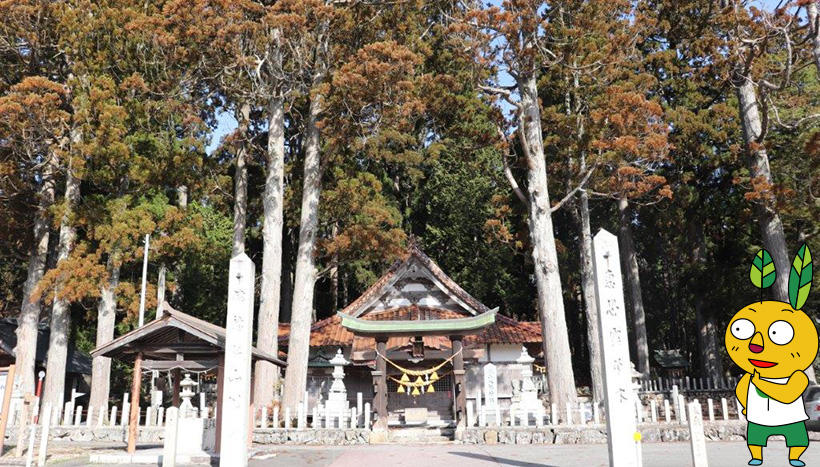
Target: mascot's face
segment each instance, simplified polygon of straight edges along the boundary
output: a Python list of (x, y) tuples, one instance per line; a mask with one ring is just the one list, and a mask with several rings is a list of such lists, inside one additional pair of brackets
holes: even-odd
[(803, 312), (792, 308), (788, 303), (777, 301), (764, 301), (750, 304), (737, 312), (730, 322), (725, 334), (725, 345), (731, 359), (746, 372), (753, 373), (756, 369), (762, 378), (786, 378), (796, 371), (807, 369), (814, 361), (818, 351), (818, 332), (811, 318)]

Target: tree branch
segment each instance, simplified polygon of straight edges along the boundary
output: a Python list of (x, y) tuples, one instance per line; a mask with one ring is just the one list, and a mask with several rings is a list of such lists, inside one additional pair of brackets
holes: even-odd
[(577, 192), (585, 187), (589, 179), (596, 168), (597, 164), (590, 168), (587, 172), (584, 177), (578, 185), (572, 190), (568, 193), (555, 205), (550, 208), (550, 212), (553, 213), (557, 211), (563, 207)]

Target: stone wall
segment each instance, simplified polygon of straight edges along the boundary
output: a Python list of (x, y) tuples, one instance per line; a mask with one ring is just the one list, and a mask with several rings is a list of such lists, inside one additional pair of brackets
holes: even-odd
[[(59, 426), (54, 427), (50, 427), (50, 440), (65, 442), (90, 442), (94, 441), (105, 442), (123, 442), (127, 441), (127, 427), (118, 426), (114, 427)], [(139, 427), (138, 436), (138, 441), (146, 443), (161, 443), (164, 439), (164, 427)], [(8, 427), (6, 434), (6, 443), (10, 445), (15, 445), (17, 436), (17, 427)], [(39, 443), (40, 427), (38, 427), (36, 437), (38, 445)]]
[[(464, 430), (462, 440), (466, 444), (602, 444), (607, 442), (606, 429), (605, 425), (563, 426), (538, 428), (504, 427), (471, 428)], [(688, 426), (674, 423), (642, 424), (638, 426), (644, 442), (658, 442), (685, 441), (689, 440), (689, 433)], [(745, 440), (746, 423), (739, 421), (704, 422), (705, 435), (707, 440)]]
[(254, 443), (263, 444), (317, 445), (346, 445), (369, 444), (370, 430), (361, 428), (355, 429), (288, 429), (258, 428), (254, 430), (253, 437)]

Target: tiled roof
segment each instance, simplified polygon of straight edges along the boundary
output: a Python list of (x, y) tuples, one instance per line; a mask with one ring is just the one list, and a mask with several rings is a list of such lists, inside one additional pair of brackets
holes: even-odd
[[(510, 343), (508, 344), (541, 343), (541, 328), (539, 322), (520, 322), (497, 313), (495, 323), (486, 327), (480, 333), (464, 336), (464, 346), (474, 347), (490, 344)], [(311, 327), (310, 342), (310, 347), (327, 346), (353, 346), (354, 351), (374, 348), (374, 338), (355, 336), (341, 325), (341, 319), (337, 314), (329, 318), (317, 322)], [(448, 336), (423, 336), (425, 347), (436, 349), (450, 349), (450, 341)], [(390, 337), (387, 343), (388, 350), (409, 344), (411, 337)], [(281, 325), (279, 334), (280, 345), (286, 346), (290, 328), (286, 325)], [(391, 314), (398, 315), (408, 312), (403, 308), (379, 313), (377, 315)], [(451, 313), (462, 318), (462, 314), (446, 310), (435, 310), (444, 315)], [(383, 315), (378, 319), (385, 319)]]
[(461, 312), (438, 308), (411, 305), (413, 306), (394, 308), (392, 309), (368, 313), (360, 317), (362, 320), (395, 321), (419, 320), (440, 319), (456, 319), (463, 318), (471, 315)]
[(423, 252), (418, 247), (415, 243), (411, 243), (403, 257), (394, 262), (385, 274), (380, 278), (360, 296), (340, 312), (353, 316), (357, 316), (359, 309), (375, 297), (380, 296), (399, 270), (414, 258), (431, 272), (435, 278), (443, 284), (450, 292), (479, 313), (488, 312), (489, 308), (468, 293), (440, 269), (438, 265)]

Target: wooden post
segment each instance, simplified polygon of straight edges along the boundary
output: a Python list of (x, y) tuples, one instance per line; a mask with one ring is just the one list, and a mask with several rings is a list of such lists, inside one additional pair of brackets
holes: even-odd
[(128, 433), (128, 441), (127, 452), (131, 454), (135, 452), (136, 448), (138, 429), (139, 403), (139, 396), (141, 389), (141, 371), (143, 355), (142, 352), (138, 352), (135, 359), (132, 378), (130, 410)]
[(180, 380), (181, 370), (178, 368), (174, 368), (172, 372), (173, 378), (172, 403), (173, 407), (179, 407), (180, 405), (179, 392), (180, 394)]
[(15, 457), (22, 457), (26, 445), (23, 440), (25, 439), (29, 424), (31, 424), (34, 416), (34, 408), (36, 397), (30, 393), (25, 393), (18, 421), (17, 444), (15, 448)]
[(463, 353), (462, 336), (451, 336), (451, 346), (453, 358), (453, 367), (455, 403), (455, 412), (457, 426), (464, 430), (466, 422), (466, 394), (464, 382), (464, 374), (465, 376)]
[(215, 421), (216, 425), (215, 438), (215, 445), (214, 450), (216, 453), (220, 453), (221, 439), (221, 424), (224, 380), (224, 351), (219, 357), (218, 363), (217, 386), (217, 397)]
[(387, 388), (386, 379), (387, 371), (385, 357), (387, 351), (386, 348), (387, 337), (380, 336), (376, 338), (377, 357), (376, 358), (376, 369), (373, 373), (376, 392), (374, 403), (378, 419), (376, 421), (374, 425), (374, 429), (387, 431), (388, 427), (387, 396)]
[(0, 413), (0, 455), (3, 455), (4, 441), (8, 422), (11, 397), (13, 392), (14, 380), (16, 368), (16, 365), (13, 364), (8, 367), (5, 388), (2, 401), (2, 413)]

